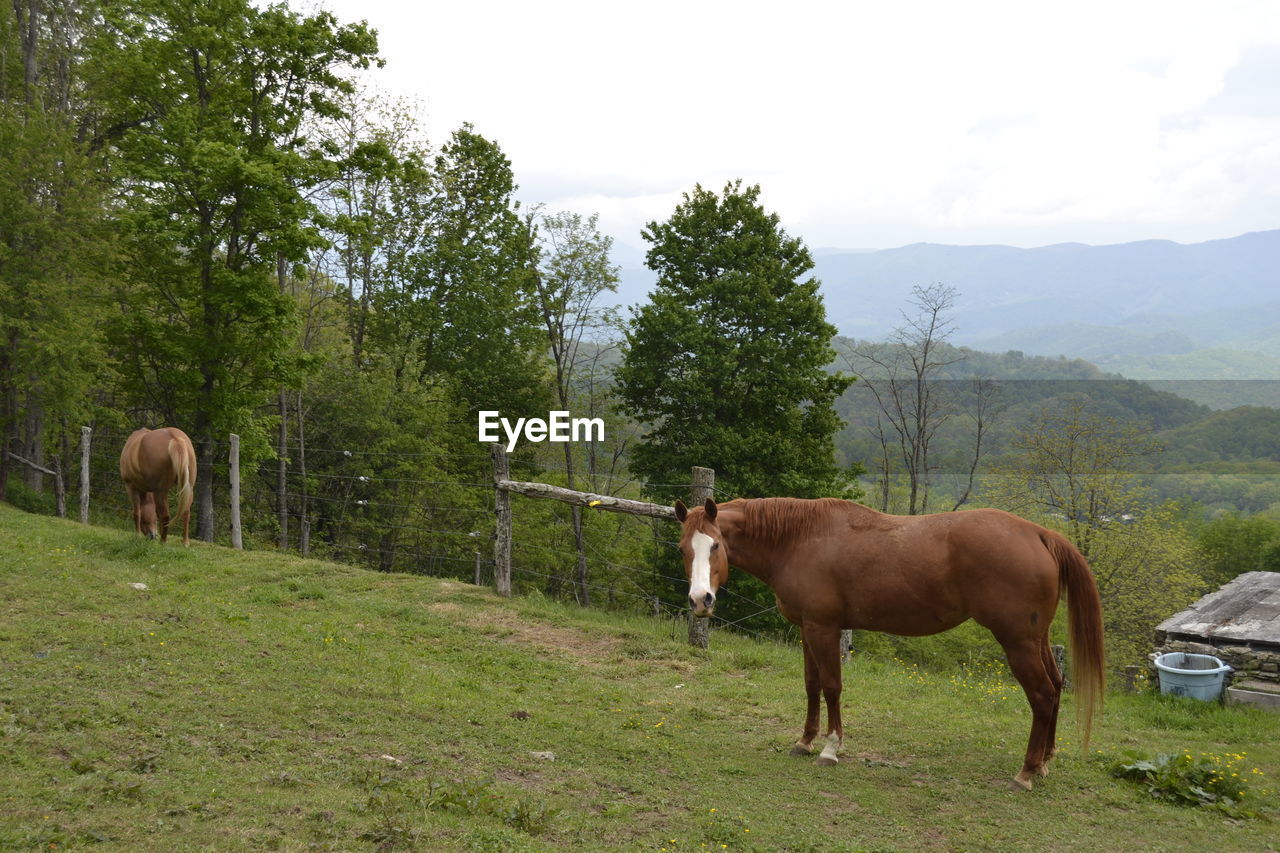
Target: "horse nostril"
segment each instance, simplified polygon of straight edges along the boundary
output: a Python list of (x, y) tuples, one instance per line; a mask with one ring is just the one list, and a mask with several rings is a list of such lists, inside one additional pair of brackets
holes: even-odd
[(704, 606), (709, 609), (714, 605), (715, 599), (714, 595), (708, 592), (704, 597)]

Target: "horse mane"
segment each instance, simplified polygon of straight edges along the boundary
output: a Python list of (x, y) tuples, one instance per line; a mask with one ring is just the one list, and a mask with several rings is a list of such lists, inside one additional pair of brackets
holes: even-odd
[(778, 541), (794, 536), (808, 536), (842, 519), (851, 524), (857, 523), (857, 517), (866, 514), (875, 514), (874, 511), (853, 502), (836, 498), (822, 498), (814, 500), (780, 497), (770, 498), (745, 499), (731, 503), (743, 513), (743, 531), (750, 536)]

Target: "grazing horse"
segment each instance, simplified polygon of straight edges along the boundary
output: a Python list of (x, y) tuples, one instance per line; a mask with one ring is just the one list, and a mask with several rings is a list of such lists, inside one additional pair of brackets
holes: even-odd
[(197, 464), (194, 449), (188, 436), (179, 428), (167, 427), (155, 430), (138, 429), (126, 441), (120, 456), (120, 473), (130, 499), (136, 532), (154, 539), (158, 533), (162, 542), (166, 542), (170, 520), (168, 493), (171, 488), (178, 487), (179, 503), (178, 515), (183, 521), (183, 546), (189, 545), (189, 522)]
[(1012, 672), (1025, 692), (1034, 717), (1024, 763), (1013, 781), (1027, 791), (1053, 755), (1062, 680), (1047, 638), (1061, 595), (1067, 594), (1070, 644), (1086, 751), (1095, 705), (1101, 705), (1105, 676), (1100, 598), (1092, 573), (1082, 555), (1061, 534), (993, 508), (918, 516), (891, 516), (843, 499), (762, 498), (737, 500), (690, 509), (677, 501), (675, 514), (683, 526), (680, 542), (694, 615), (710, 616), (719, 587), (727, 580), (730, 562), (770, 586), (783, 616), (801, 628), (808, 707), (803, 733), (792, 754), (811, 755), (818, 731), (822, 697), (827, 705), (828, 731), (818, 764), (835, 764), (844, 739), (840, 713), (841, 678), (839, 636), (846, 627), (917, 636), (941, 633), (971, 618), (991, 631), (1005, 651)]

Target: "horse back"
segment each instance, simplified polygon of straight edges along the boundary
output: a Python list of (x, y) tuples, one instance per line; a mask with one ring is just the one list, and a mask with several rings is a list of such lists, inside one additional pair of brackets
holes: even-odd
[(982, 509), (920, 516), (901, 516), (853, 511), (837, 536), (815, 537), (797, 563), (808, 565), (809, 580), (827, 591), (825, 596), (803, 595), (816, 607), (823, 597), (841, 612), (846, 626), (909, 635), (925, 635), (945, 631), (971, 618), (989, 627), (1005, 618), (1009, 601), (1027, 602), (1028, 613), (1017, 618), (1051, 620), (1059, 594), (1059, 569), (1040, 535), (1049, 531), (1017, 516), (997, 510)]
[(126, 441), (121, 453), (120, 468), (122, 479), (135, 488), (147, 492), (166, 491), (176, 483), (191, 479), (195, 464), (194, 451), (189, 439), (182, 430), (170, 426), (154, 430), (144, 428), (134, 431)]

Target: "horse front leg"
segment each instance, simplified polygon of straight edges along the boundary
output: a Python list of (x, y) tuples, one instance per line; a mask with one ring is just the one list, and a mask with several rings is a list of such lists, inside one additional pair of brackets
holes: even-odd
[(840, 627), (824, 627), (806, 631), (806, 643), (812, 645), (814, 658), (816, 662), (821, 691), (826, 703), (828, 723), (826, 741), (817, 761), (818, 765), (829, 766), (838, 764), (838, 756), (843, 744), (843, 730), (841, 714), (842, 673), (840, 667)]
[(153, 492), (154, 500), (156, 505), (157, 519), (159, 530), (159, 537), (162, 543), (166, 543), (167, 539), (168, 531), (171, 521), (168, 498), (168, 490)]
[(140, 496), (131, 485), (126, 484), (126, 492), (130, 502), (131, 512), (135, 527), (135, 533), (140, 535), (143, 534), (141, 504)]
[(819, 727), (822, 696), (817, 664), (812, 652), (812, 645), (806, 640), (802, 639), (802, 644), (805, 673), (805, 685), (807, 701), (807, 711), (802, 737), (792, 748), (791, 755), (811, 755), (813, 750), (813, 742), (817, 735)]

